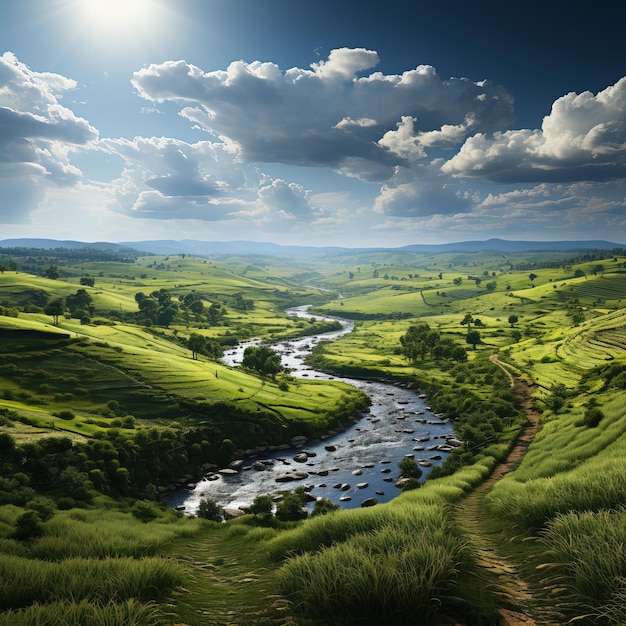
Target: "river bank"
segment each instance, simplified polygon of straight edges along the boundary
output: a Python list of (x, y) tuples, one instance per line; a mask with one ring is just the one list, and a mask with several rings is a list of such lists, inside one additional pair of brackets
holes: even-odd
[[(169, 495), (168, 504), (193, 514), (202, 498), (211, 498), (223, 507), (233, 511), (250, 505), (256, 496), (303, 485), (312, 498), (327, 498), (345, 508), (359, 507), (365, 501), (387, 502), (400, 493), (398, 463), (406, 456), (411, 456), (421, 465), (424, 480), (431, 468), (441, 464), (456, 443), (451, 421), (429, 409), (424, 396), (410, 385), (385, 381), (339, 377), (314, 369), (306, 364), (306, 358), (320, 341), (332, 341), (351, 331), (355, 324), (350, 320), (337, 319), (342, 329), (317, 335), (279, 342), (271, 347), (280, 353), (283, 364), (295, 377), (317, 379), (333, 379), (352, 385), (367, 394), (371, 400), (370, 410), (341, 431), (332, 431), (316, 441), (294, 438), (291, 447), (279, 446), (272, 448), (246, 450), (227, 467), (210, 469), (201, 481)], [(228, 365), (236, 366), (241, 362), (245, 347), (259, 343), (251, 340), (229, 350), (223, 359)], [(288, 314), (317, 319), (330, 319), (308, 314), (308, 306), (288, 310)]]

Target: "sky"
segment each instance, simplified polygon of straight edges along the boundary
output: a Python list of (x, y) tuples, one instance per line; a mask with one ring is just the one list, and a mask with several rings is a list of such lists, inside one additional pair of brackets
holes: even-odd
[(245, 240), (309, 246), (384, 247), (498, 238), (535, 241), (603, 239), (626, 244), (626, 53), (624, 47), (625, 4), (605, 0), (579, 5), (559, 0), (532, 0), (514, 4), (493, 0), (378, 0), (3, 0), (0, 4), (0, 239), (27, 237), (118, 242), (156, 239)]

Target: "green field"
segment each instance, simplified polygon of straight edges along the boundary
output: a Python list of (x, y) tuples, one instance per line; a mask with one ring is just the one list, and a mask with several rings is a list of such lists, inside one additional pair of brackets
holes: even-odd
[[(507, 452), (525, 420), (506, 375), (488, 359), (493, 355), (530, 383), (542, 426), (518, 469), (502, 478), (485, 498), (485, 523), (500, 555), (527, 581), (540, 604), (557, 606), (568, 623), (615, 625), (626, 623), (625, 488), (622, 463), (626, 449), (626, 257), (580, 255), (553, 252), (507, 255), (492, 253), (426, 255), (379, 251), (292, 260), (248, 257), (139, 256), (123, 262), (45, 256), (15, 257), (19, 270), (0, 273), (0, 625), (40, 624), (285, 624), (315, 626), (323, 624), (440, 623), (496, 624), (501, 595), (455, 519), (454, 507), (484, 480)], [(267, 341), (311, 334), (325, 327), (284, 315), (285, 308), (302, 304), (356, 320), (354, 333), (316, 348), (312, 360), (318, 367), (349, 376), (391, 379), (424, 389), (434, 410), (453, 417), (456, 435), (464, 442), (421, 488), (405, 491), (390, 503), (352, 511), (337, 511), (299, 522), (251, 513), (222, 524), (181, 515), (160, 504), (158, 490), (184, 476), (199, 477), (204, 464), (225, 465), (237, 450), (284, 443), (297, 433), (312, 437), (346, 424), (367, 405), (363, 394), (334, 381), (297, 380), (282, 372), (271, 376), (226, 366), (212, 353), (193, 354), (186, 343), (193, 332), (225, 349), (252, 336)], [(412, 353), (403, 342), (416, 327), (427, 328), (434, 341)], [(69, 306), (80, 288), (90, 296), (89, 310)], [(66, 303), (57, 323), (45, 306), (59, 297)], [(42, 277), (50, 264), (58, 264), (58, 279)], [(448, 349), (463, 348), (454, 358)]]

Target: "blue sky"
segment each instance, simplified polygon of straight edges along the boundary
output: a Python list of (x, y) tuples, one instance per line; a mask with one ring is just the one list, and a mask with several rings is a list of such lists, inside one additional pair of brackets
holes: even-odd
[(571, 3), (530, 0), (518, 5), (488, 0), (438, 2), (317, 0), (7, 0), (0, 5), (0, 238), (43, 237), (89, 241), (155, 239), (251, 240), (303, 245), (388, 246), (491, 238), (550, 240), (605, 239), (626, 244), (626, 58), (622, 41), (626, 9), (618, 3), (600, 0), (577, 12)]

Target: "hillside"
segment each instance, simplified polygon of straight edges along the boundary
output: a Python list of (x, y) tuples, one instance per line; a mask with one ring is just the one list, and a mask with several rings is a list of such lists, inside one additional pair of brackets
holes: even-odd
[[(624, 623), (626, 563), (623, 552), (626, 490), (622, 465), (626, 443), (626, 256), (617, 250), (434, 252), (362, 251), (316, 259), (230, 256), (220, 261), (184, 254), (140, 256), (129, 262), (42, 255), (2, 257), (0, 280), (0, 546), (0, 624), (27, 624), (68, 615), (69, 623), (188, 624), (443, 624), (577, 623), (616, 625)], [(452, 417), (457, 437), (463, 442), (419, 489), (415, 483), (386, 505), (331, 512), (300, 522), (296, 497), (294, 518), (278, 519), (276, 504), (222, 524), (181, 516), (159, 504), (158, 492), (185, 475), (194, 478), (205, 464), (227, 464), (236, 450), (285, 443), (295, 434), (315, 436), (347, 423), (367, 405), (363, 395), (334, 381), (295, 380), (286, 374), (264, 375), (223, 365), (218, 352), (252, 336), (272, 340), (312, 333), (322, 327), (283, 315), (284, 308), (308, 302), (318, 311), (356, 319), (355, 332), (313, 350), (317, 368), (367, 378), (388, 378), (423, 389), (433, 410)], [(538, 423), (538, 433), (514, 443), (530, 417)], [(200, 334), (200, 353), (191, 353), (189, 338)], [(94, 584), (81, 583), (68, 573), (73, 569)], [(63, 299), (57, 323), (51, 302)], [(509, 375), (525, 393), (516, 397)]]

